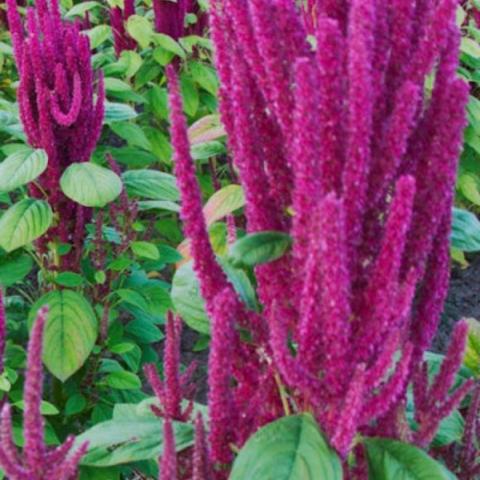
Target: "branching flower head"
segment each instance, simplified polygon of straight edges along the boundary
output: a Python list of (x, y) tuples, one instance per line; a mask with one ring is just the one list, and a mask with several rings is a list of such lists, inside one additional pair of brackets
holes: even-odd
[[(182, 199), (181, 215), (208, 314), (212, 320), (212, 346), (209, 369), (212, 414), (210, 427), (211, 453), (218, 465), (227, 463), (233, 458), (225, 443), (241, 445), (259, 426), (291, 410), (313, 412), (321, 427), (343, 458), (351, 451), (353, 437), (361, 428), (403, 439), (405, 426), (398, 412), (405, 409), (405, 392), (436, 331), (448, 285), (449, 234), (456, 167), (462, 143), (468, 85), (457, 77), (459, 32), (455, 25), (456, 0), (441, 0), (425, 10), (422, 2), (392, 0), (384, 2), (374, 0), (310, 1), (302, 11), (293, 0), (212, 0), (210, 20), (220, 84), (220, 111), (228, 136), (228, 142), (246, 197), (247, 233), (275, 230), (292, 235), (293, 249), (277, 261), (255, 267), (255, 275), (262, 314), (249, 311), (241, 302), (216, 261), (206, 228), (174, 70), (169, 71), (172, 142), (177, 180)], [(442, 419), (470, 389), (469, 383), (448, 396), (450, 373), (456, 369), (464, 337), (460, 325), (433, 393), (444, 402), (434, 418)], [(435, 81), (431, 95), (423, 95), (425, 80), (433, 71)], [(240, 325), (255, 340), (243, 344), (236, 330)], [(234, 405), (235, 416), (216, 408), (215, 404)], [(426, 440), (437, 426), (424, 418)], [(309, 44), (308, 33), (316, 39)]]

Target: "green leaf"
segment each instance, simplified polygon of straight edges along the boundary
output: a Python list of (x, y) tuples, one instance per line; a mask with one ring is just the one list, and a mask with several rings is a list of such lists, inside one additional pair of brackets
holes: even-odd
[(45, 364), (52, 374), (62, 381), (67, 379), (82, 367), (93, 348), (97, 337), (98, 326), (94, 311), (86, 299), (81, 295), (75, 292), (67, 290), (49, 292), (38, 300), (32, 307), (29, 318), (32, 323), (37, 313), (43, 305), (48, 305), (49, 311), (45, 330), (43, 359)]
[(9, 156), (0, 164), (0, 192), (9, 192), (34, 180), (44, 172), (47, 166), (48, 160), (46, 152), (40, 149), (31, 151), (31, 149), (19, 151)]
[(476, 59), (480, 59), (480, 46), (477, 42), (472, 39), (467, 37), (463, 37), (461, 41), (461, 52), (470, 56)]
[(226, 152), (226, 148), (224, 144), (218, 141), (209, 141), (204, 143), (194, 144), (191, 149), (191, 153), (193, 160), (205, 160), (212, 157), (222, 155)]
[(104, 123), (108, 124), (118, 122), (129, 120), (136, 118), (138, 115), (133, 108), (128, 105), (120, 103), (106, 101), (105, 104), (105, 108)]
[(478, 206), (480, 205), (480, 183), (478, 177), (470, 173), (464, 173), (459, 176), (457, 184), (459, 190), (465, 197), (469, 201)]
[(137, 241), (131, 243), (131, 248), (133, 252), (136, 256), (153, 260), (159, 259), (160, 255), (158, 249), (155, 244), (149, 242), (143, 241)]
[(135, 306), (142, 310), (147, 311), (148, 309), (148, 304), (144, 297), (141, 294), (134, 290), (128, 289), (118, 289), (112, 293), (115, 294), (123, 301), (130, 304)]
[(163, 200), (175, 202), (179, 200), (179, 193), (176, 184), (175, 177), (166, 173), (154, 170), (141, 169), (143, 170), (133, 170), (125, 172), (122, 176), (127, 192), (132, 196), (136, 196), (153, 200)]
[(161, 341), (164, 337), (163, 333), (157, 327), (147, 320), (142, 318), (138, 318), (128, 323), (125, 328), (125, 332), (131, 336), (139, 343), (144, 344), (148, 344), (157, 342)]
[(68, 416), (75, 415), (81, 413), (85, 409), (87, 405), (87, 401), (85, 397), (81, 394), (78, 393), (68, 398), (65, 407), (65, 414)]
[[(42, 415), (45, 416), (50, 416), (57, 415), (60, 413), (58, 409), (52, 404), (46, 401), (42, 401), (41, 404), (40, 410)], [(25, 401), (21, 400), (19, 401), (14, 403), (13, 406), (23, 411), (24, 409), (24, 402)]]
[(78, 16), (83, 18), (86, 12), (98, 7), (102, 7), (100, 3), (96, 1), (87, 1), (83, 2), (73, 6), (65, 15), (66, 18), (70, 18), (73, 17)]
[(458, 410), (454, 410), (451, 414), (443, 419), (440, 424), (432, 444), (435, 448), (447, 446), (455, 442), (461, 442), (463, 437), (465, 422), (463, 417)]
[(108, 77), (104, 79), (105, 89), (107, 93), (130, 92), (131, 88), (129, 84), (119, 79), (111, 77)]
[(139, 211), (157, 210), (165, 210), (177, 213), (181, 212), (180, 211), (180, 206), (176, 203), (170, 201), (154, 200), (149, 200), (147, 201), (139, 201), (138, 204)]
[(466, 252), (474, 252), (480, 250), (480, 222), (474, 214), (468, 211), (454, 207), (453, 212), (453, 219), (451, 239), (453, 247)]
[(141, 66), (143, 61), (141, 56), (136, 52), (132, 50), (124, 50), (121, 54), (119, 62), (126, 64), (125, 77), (130, 78), (134, 76)]
[(291, 245), (291, 237), (287, 234), (281, 232), (269, 231), (265, 231), (247, 235), (235, 242), (230, 251), (229, 258), (235, 266), (239, 266), (244, 265), (249, 266), (253, 266), (273, 261), (278, 259), (284, 255), (289, 249)]
[(29, 199), (25, 199), (10, 207), (3, 215), (0, 219), (0, 246), (8, 252), (20, 247), (25, 246), (45, 233), (51, 225), (53, 218), (52, 211), (48, 203), (42, 200)]
[(229, 480), (263, 480), (267, 479), (284, 480), (316, 480), (320, 479), (337, 480), (342, 480), (343, 476), (341, 462), (337, 455), (328, 445), (312, 416), (307, 414), (283, 417), (261, 428), (246, 443), (235, 460)]
[(183, 59), (186, 59), (186, 54), (182, 47), (172, 38), (166, 34), (158, 33), (153, 34), (153, 38), (156, 44), (166, 50), (178, 56)]
[(210, 198), (202, 210), (208, 227), (209, 226), (237, 210), (241, 208), (245, 205), (245, 198), (243, 190), (240, 185), (229, 185), (214, 193)]
[(469, 326), (464, 361), (465, 366), (469, 368), (477, 377), (480, 377), (480, 322), (472, 317), (467, 320)]
[(191, 61), (188, 65), (195, 83), (196, 82), (205, 90), (212, 94), (213, 96), (217, 96), (218, 84), (218, 79), (214, 69), (211, 67), (197, 61)]
[(123, 188), (121, 180), (115, 173), (110, 170), (88, 162), (71, 164), (65, 171), (62, 176), (60, 182), (62, 190), (68, 198), (86, 207), (103, 207), (117, 198), (120, 194)]
[(83, 284), (83, 277), (75, 272), (61, 272), (56, 276), (54, 280), (57, 285), (66, 286), (64, 287), (74, 288), (79, 286)]
[(90, 41), (90, 45), (91, 49), (96, 49), (109, 38), (111, 37), (111, 30), (110, 26), (106, 25), (98, 25), (89, 30), (83, 32), (89, 37)]
[(144, 17), (139, 15), (133, 15), (128, 18), (126, 26), (127, 31), (132, 38), (137, 41), (141, 49), (147, 48), (151, 40), (154, 33), (151, 23)]
[(425, 452), (417, 447), (394, 440), (379, 438), (367, 438), (365, 440), (369, 469), (369, 478), (377, 480), (396, 480), (401, 478), (403, 480), (451, 480), (453, 475), (446, 471), (445, 467), (433, 459)]
[(189, 116), (195, 116), (199, 107), (200, 101), (198, 91), (195, 85), (189, 76), (183, 74), (180, 78), (181, 94), (182, 92), (184, 111)]
[[(181, 266), (175, 273), (172, 283), (171, 299), (176, 310), (187, 324), (193, 329), (201, 333), (206, 334), (210, 333), (209, 319), (205, 309), (204, 301), (200, 294), (199, 284), (195, 273), (193, 269), (193, 262), (189, 261)], [(228, 278), (244, 303), (252, 310), (256, 308), (255, 294), (252, 286), (245, 272), (232, 266), (226, 261), (222, 261), (221, 264)]]
[(5, 256), (0, 256), (0, 284), (6, 287), (10, 286), (19, 281), (29, 274), (33, 267), (33, 261), (30, 255), (18, 251)]
[[(82, 458), (81, 464), (85, 465), (102, 467), (126, 464), (133, 462), (153, 459), (157, 460), (163, 449), (163, 422), (160, 418), (146, 417), (116, 419), (100, 423), (77, 437), (74, 449), (86, 442), (90, 445), (86, 456)], [(191, 425), (174, 422), (174, 428), (176, 443), (176, 450), (181, 451), (193, 445), (193, 429)]]
[(136, 374), (123, 370), (110, 373), (106, 378), (106, 382), (111, 388), (123, 390), (137, 389), (141, 388), (142, 384), (140, 378)]
[(131, 146), (136, 146), (144, 149), (150, 152), (151, 148), (151, 145), (141, 127), (133, 123), (127, 122), (120, 122), (112, 125), (111, 127), (114, 132), (123, 139)]

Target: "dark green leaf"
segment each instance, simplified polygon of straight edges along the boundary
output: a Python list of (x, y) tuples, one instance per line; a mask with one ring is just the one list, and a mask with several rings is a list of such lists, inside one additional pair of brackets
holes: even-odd
[(474, 214), (468, 211), (454, 207), (453, 212), (453, 218), (451, 239), (453, 247), (466, 252), (475, 252), (480, 250), (480, 222)]
[(287, 234), (281, 232), (269, 231), (265, 231), (247, 235), (236, 242), (231, 248), (229, 258), (234, 265), (239, 265), (254, 266), (276, 260), (283, 256), (287, 252), (291, 245), (291, 237)]

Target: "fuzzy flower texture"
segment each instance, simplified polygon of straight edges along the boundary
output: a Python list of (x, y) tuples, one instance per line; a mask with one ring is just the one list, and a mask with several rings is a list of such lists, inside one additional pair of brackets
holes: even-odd
[[(462, 142), (468, 86), (457, 77), (459, 32), (455, 25), (456, 0), (315, 0), (301, 11), (294, 0), (212, 0), (209, 16), (220, 82), (220, 109), (230, 148), (245, 194), (248, 233), (277, 230), (292, 235), (292, 250), (279, 260), (255, 268), (260, 309), (252, 312), (242, 303), (217, 262), (208, 237), (183, 114), (178, 81), (172, 68), (169, 72), (171, 131), (177, 180), (182, 199), (181, 215), (186, 236), (190, 239), (194, 266), (211, 320), (211, 348), (209, 366), (210, 459), (221, 479), (234, 456), (231, 444), (238, 448), (261, 426), (290, 412), (312, 412), (335, 449), (346, 459), (357, 433), (403, 439), (425, 448), (431, 441), (441, 420), (450, 413), (473, 386), (468, 381), (452, 392), (455, 372), (461, 364), (466, 334), (466, 323), (458, 323), (446, 360), (435, 379), (428, 378), (423, 357), (435, 334), (447, 289), (449, 273), (449, 238), (455, 174)], [(412, 432), (405, 418), (407, 385), (413, 384), (417, 428)], [(250, 332), (250, 342), (241, 342), (239, 327)], [(434, 72), (433, 89), (427, 88), (425, 79)]]
[[(44, 480), (48, 479), (63, 480), (73, 480), (77, 478), (77, 466), (89, 447), (86, 443), (75, 449), (73, 448), (75, 437), (68, 437), (62, 445), (49, 449), (45, 444), (43, 419), (41, 413), (41, 406), (43, 387), (42, 356), (43, 335), (48, 311), (45, 306), (38, 313), (31, 331), (28, 347), (27, 365), (24, 388), (24, 410), (23, 423), (24, 441), (23, 456), (14, 444), (12, 419), (10, 406), (7, 402), (3, 407), (0, 416), (0, 467), (4, 472), (9, 480)], [(3, 350), (5, 343), (5, 315), (2, 292), (0, 290), (0, 355), (3, 359)]]
[(39, 198), (45, 192), (51, 205), (58, 217), (57, 226), (52, 228), (39, 247), (44, 249), (49, 240), (58, 240), (64, 243), (72, 242), (77, 247), (65, 261), (70, 262), (80, 248), (74, 241), (83, 241), (84, 227), (90, 213), (87, 209), (67, 199), (60, 190), (60, 178), (67, 167), (74, 162), (85, 162), (89, 160), (100, 134), (104, 115), (104, 95), (103, 78), (99, 78), (95, 101), (94, 74), (92, 69), (90, 47), (88, 37), (80, 32), (80, 25), (66, 22), (61, 19), (58, 0), (37, 0), (35, 8), (27, 8), (25, 25), (23, 25), (15, 0), (7, 0), (8, 21), (20, 80), (18, 95), (20, 115), (29, 144), (36, 148), (43, 148), (48, 156), (48, 168), (39, 180), (39, 187), (32, 185), (30, 194)]

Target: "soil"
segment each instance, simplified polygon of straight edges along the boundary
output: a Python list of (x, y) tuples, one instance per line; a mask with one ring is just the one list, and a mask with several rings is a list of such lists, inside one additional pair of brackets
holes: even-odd
[(455, 265), (452, 269), (449, 292), (442, 317), (440, 326), (433, 344), (433, 349), (438, 352), (445, 352), (448, 345), (452, 330), (455, 323), (460, 319), (472, 317), (480, 319), (480, 256), (476, 254), (473, 258), (469, 258), (470, 265), (466, 268), (461, 268)]

